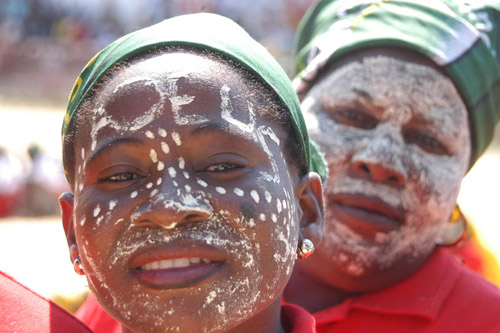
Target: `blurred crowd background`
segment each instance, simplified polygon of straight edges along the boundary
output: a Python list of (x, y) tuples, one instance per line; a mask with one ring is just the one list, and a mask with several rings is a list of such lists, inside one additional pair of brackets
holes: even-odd
[[(63, 231), (61, 227), (57, 197), (60, 193), (69, 189), (62, 172), (60, 132), (65, 106), (75, 79), (88, 60), (105, 45), (124, 34), (176, 15), (203, 11), (222, 14), (238, 22), (255, 38), (267, 47), (290, 75), (291, 73), (293, 36), (298, 22), (314, 0), (257, 0), (247, 1), (225, 0), (0, 0), (0, 270), (4, 271), (44, 296), (54, 299), (67, 308), (74, 311), (87, 291), (85, 278), (74, 275), (70, 261)], [(458, 199), (464, 213), (474, 224), (479, 236), (498, 258), (500, 254), (500, 219), (497, 208), (500, 195), (500, 127), (497, 127), (495, 141), (465, 179)]]
[[(42, 108), (57, 111), (63, 110), (74, 80), (87, 61), (104, 46), (122, 35), (173, 16), (201, 11), (218, 13), (231, 18), (240, 24), (255, 38), (265, 45), (284, 67), (290, 73), (293, 36), (297, 24), (313, 0), (259, 0), (245, 1), (223, 0), (103, 0), (0, 0), (0, 107), (11, 110)], [(66, 186), (60, 170), (59, 152), (50, 144), (43, 146), (43, 136), (55, 134), (47, 132), (24, 145), (20, 152), (8, 146), (13, 137), (0, 136), (6, 142), (0, 141), (0, 194), (4, 194), (0, 206), (0, 217), (14, 214), (29, 215), (48, 215), (57, 213), (57, 196)], [(22, 124), (10, 121), (5, 114), (0, 121), (8, 122), (10, 128), (19, 127), (19, 132), (26, 131)]]

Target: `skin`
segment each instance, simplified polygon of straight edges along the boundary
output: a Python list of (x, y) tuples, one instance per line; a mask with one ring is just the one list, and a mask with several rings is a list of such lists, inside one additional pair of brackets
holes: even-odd
[(466, 108), (451, 81), (427, 59), (414, 53), (397, 49), (370, 49), (351, 54), (328, 69), (305, 95), (302, 105), (310, 135), (323, 148), (329, 167), (329, 177), (325, 188), (326, 220), (324, 237), (314, 256), (306, 262), (298, 263), (285, 294), (286, 299), (314, 312), (340, 303), (349, 296), (388, 287), (411, 275), (423, 264), (435, 247), (435, 243), (455, 204), (461, 181), (468, 168), (471, 145)]
[[(319, 243), (322, 225), (322, 191), (319, 177), (312, 173), (302, 176), (283, 159), (286, 134), (284, 129), (255, 114), (252, 110), (264, 107), (258, 104), (239, 73), (229, 65), (199, 55), (177, 52), (156, 55), (121, 69), (110, 78), (93, 101), (91, 118), (78, 133), (75, 143), (75, 162), (79, 167), (73, 178), (73, 194), (64, 194), (60, 201), (72, 260), (80, 258), (91, 289), (104, 309), (122, 323), (123, 332), (157, 331), (210, 332), (283, 332), (280, 321), (281, 294), (294, 266), (299, 239), (305, 237)], [(159, 269), (159, 260), (174, 260), (192, 263), (188, 267)]]

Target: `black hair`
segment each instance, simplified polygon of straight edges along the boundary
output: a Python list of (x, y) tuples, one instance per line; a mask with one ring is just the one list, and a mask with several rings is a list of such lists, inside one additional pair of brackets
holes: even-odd
[(308, 171), (308, 166), (305, 157), (305, 153), (300, 144), (300, 141), (294, 128), (289, 109), (281, 100), (276, 92), (270, 87), (259, 79), (257, 75), (236, 62), (227, 58), (221, 54), (207, 49), (192, 48), (184, 46), (164, 46), (149, 50), (123, 62), (118, 63), (106, 73), (87, 95), (75, 113), (74, 118), (69, 127), (64, 137), (63, 148), (63, 162), (67, 175), (69, 181), (72, 182), (75, 169), (75, 152), (74, 148), (75, 140), (83, 123), (89, 119), (96, 95), (107, 81), (121, 69), (127, 67), (136, 62), (161, 54), (175, 52), (183, 52), (201, 55), (222, 65), (227, 65), (233, 68), (238, 76), (243, 78), (242, 84), (246, 86), (246, 90), (254, 92), (251, 96), (258, 103), (263, 106), (256, 110), (258, 115), (266, 119), (278, 124), (284, 128), (287, 135), (285, 146), (285, 158), (289, 166), (297, 169), (299, 176), (305, 175)]

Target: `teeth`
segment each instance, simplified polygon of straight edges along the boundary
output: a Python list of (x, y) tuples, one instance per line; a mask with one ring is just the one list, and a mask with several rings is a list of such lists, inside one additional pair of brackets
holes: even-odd
[(206, 263), (210, 263), (210, 260), (203, 258), (197, 257), (192, 258), (180, 258), (171, 260), (167, 260), (155, 261), (147, 264), (140, 267), (141, 270), (154, 270), (174, 268), (181, 268), (189, 266), (193, 264)]

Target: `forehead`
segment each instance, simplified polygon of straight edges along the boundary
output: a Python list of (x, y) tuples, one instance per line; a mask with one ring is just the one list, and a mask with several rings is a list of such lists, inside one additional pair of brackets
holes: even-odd
[(406, 116), (408, 121), (413, 116), (432, 122), (446, 122), (451, 127), (464, 126), (468, 127), (467, 113), (460, 95), (451, 80), (430, 60), (423, 56), (411, 51), (395, 49), (382, 49), (378, 50), (363, 50), (341, 60), (336, 65), (331, 67), (321, 79), (317, 87), (322, 96), (340, 102), (353, 99), (362, 100), (380, 108), (380, 110), (397, 109), (399, 116)]

